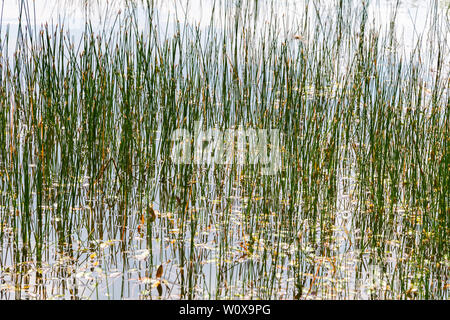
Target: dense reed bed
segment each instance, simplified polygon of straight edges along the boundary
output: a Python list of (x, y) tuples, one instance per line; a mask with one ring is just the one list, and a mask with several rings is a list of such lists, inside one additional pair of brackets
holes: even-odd
[[(449, 102), (449, 15), (445, 5), (433, 1), (429, 8), (429, 25), (408, 51), (402, 46), (395, 21), (399, 3), (393, 5), (389, 24), (378, 25), (369, 11), (369, 3), (339, 0), (326, 2), (304, 1), (295, 20), (286, 22), (277, 12), (277, 1), (215, 2), (211, 20), (205, 28), (183, 22), (182, 16), (164, 24), (156, 2), (128, 3), (125, 10), (110, 19), (111, 28), (97, 29), (89, 21), (78, 40), (62, 25), (34, 26), (32, 2), (23, 1), (21, 23), (17, 37), (12, 39), (2, 24), (0, 43), (0, 191), (0, 297), (4, 299), (188, 298), (201, 299), (449, 299)], [(219, 164), (176, 164), (170, 159), (175, 129), (198, 130), (198, 124), (204, 128), (241, 128), (278, 129), (281, 133), (281, 168), (273, 175), (263, 175), (261, 165)]]

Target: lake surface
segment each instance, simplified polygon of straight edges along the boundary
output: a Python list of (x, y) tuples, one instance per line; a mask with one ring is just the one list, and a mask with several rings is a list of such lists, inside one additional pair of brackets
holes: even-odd
[[(91, 1), (77, 0), (73, 1), (55, 0), (37, 0), (30, 2), (28, 12), (32, 25), (39, 27), (46, 24), (53, 25), (63, 25), (74, 34), (82, 32), (86, 21), (90, 21), (97, 30), (113, 26), (115, 16), (119, 13), (124, 13), (130, 9), (129, 3), (133, 2), (121, 0)], [(383, 0), (368, 1), (371, 15), (378, 26), (383, 26), (389, 24), (389, 20), (398, 1), (397, 28), (398, 32), (404, 36), (403, 40), (405, 45), (411, 45), (425, 29), (429, 18), (429, 9), (434, 5), (434, 1), (411, 0), (407, 1)], [(192, 26), (199, 26), (206, 29), (210, 23), (212, 17), (217, 20), (221, 20), (221, 13), (225, 10), (230, 10), (241, 1), (232, 2), (226, 5), (212, 0), (186, 1), (178, 0), (174, 1), (155, 1), (161, 25), (167, 23), (174, 23), (177, 19), (187, 23)], [(269, 14), (275, 10), (275, 15), (282, 17), (286, 23), (283, 27), (285, 32), (296, 32), (299, 27), (296, 23), (299, 17), (304, 14), (304, 1), (283, 0), (274, 4), (270, 1), (260, 1), (256, 14), (261, 21), (270, 19)], [(3, 9), (2, 22), (3, 29), (9, 24), (12, 32), (18, 27), (22, 9), (28, 6), (22, 6), (20, 0), (3, 1), (2, 5)], [(145, 20), (145, 5), (138, 1), (134, 3), (133, 8), (140, 19)], [(448, 1), (437, 1), (440, 11), (448, 10)], [(144, 21), (139, 26), (139, 28), (146, 29)], [(327, 7), (326, 2), (322, 2), (321, 8)], [(22, 16), (27, 16), (27, 11), (23, 10)]]

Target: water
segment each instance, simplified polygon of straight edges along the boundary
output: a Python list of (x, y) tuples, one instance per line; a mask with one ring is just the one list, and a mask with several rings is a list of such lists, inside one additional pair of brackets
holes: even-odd
[[(31, 23), (39, 28), (44, 25), (63, 25), (74, 34), (78, 34), (84, 30), (85, 22), (90, 21), (97, 30), (110, 28), (113, 24), (113, 17), (130, 9), (130, 5), (133, 1), (120, 0), (94, 1), (77, 0), (73, 1), (55, 0), (43, 0), (29, 1), (29, 6), (22, 6), (20, 0), (2, 1), (3, 10), (2, 23), (3, 30), (8, 25), (13, 35), (18, 27), (21, 13), (22, 17), (29, 16)], [(235, 4), (216, 4), (214, 0), (185, 1), (181, 0), (173, 1), (155, 1), (162, 28), (164, 28), (166, 23), (173, 23), (177, 20), (187, 23), (192, 26), (198, 26), (202, 29), (208, 27), (212, 18), (216, 20), (223, 18), (223, 12), (235, 8)], [(418, 35), (422, 34), (430, 22), (429, 11), (434, 1), (408, 0), (410, 1), (399, 1), (397, 20), (397, 31), (403, 35), (403, 44), (408, 47), (414, 45)], [(260, 1), (255, 12), (258, 20), (264, 21), (270, 19), (268, 15), (273, 5), (277, 16), (282, 17), (286, 24), (282, 27), (286, 33), (293, 33), (299, 30), (297, 23), (298, 17), (304, 14), (303, 6), (305, 1), (285, 0), (273, 4), (269, 1)], [(397, 1), (393, 0), (374, 0), (369, 2), (370, 6), (369, 15), (375, 19), (376, 26), (388, 26)], [(145, 7), (139, 2), (133, 4), (131, 10), (135, 10), (137, 15), (141, 20), (140, 28), (145, 29)], [(447, 10), (449, 1), (439, 1), (439, 10)], [(323, 2), (320, 8), (327, 7), (327, 2)]]

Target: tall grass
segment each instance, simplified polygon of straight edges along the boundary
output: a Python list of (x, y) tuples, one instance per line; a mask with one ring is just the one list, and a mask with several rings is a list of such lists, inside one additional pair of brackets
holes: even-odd
[[(0, 145), (0, 220), (0, 298), (136, 298), (349, 299), (370, 298), (393, 299), (447, 299), (449, 295), (449, 126), (449, 70), (448, 50), (449, 16), (440, 9), (437, 1), (430, 5), (428, 33), (421, 34), (413, 50), (405, 52), (397, 35), (396, 14), (400, 4), (394, 5), (389, 25), (382, 27), (371, 21), (369, 3), (337, 0), (330, 5), (306, 0), (291, 27), (277, 14), (276, 2), (244, 1), (230, 5), (215, 1), (211, 22), (204, 29), (179, 20), (163, 24), (158, 2), (129, 3), (109, 29), (95, 29), (89, 20), (78, 41), (62, 25), (33, 26), (31, 3), (23, 0), (21, 22), (16, 40), (0, 29)], [(176, 165), (170, 158), (173, 131), (182, 127), (193, 133), (199, 120), (203, 128), (270, 128), (282, 131), (282, 170), (275, 175), (262, 175), (260, 165)], [(258, 18), (267, 9), (269, 20)], [(11, 40), (16, 42), (14, 52), (9, 51)]]

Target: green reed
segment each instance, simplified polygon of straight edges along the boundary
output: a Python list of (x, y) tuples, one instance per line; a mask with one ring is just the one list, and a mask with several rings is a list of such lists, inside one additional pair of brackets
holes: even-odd
[[(9, 52), (10, 35), (1, 33), (0, 41), (0, 130), (0, 158), (1, 270), (5, 284), (0, 291), (1, 299), (26, 297), (97, 298), (111, 297), (170, 298), (312, 299), (317, 298), (448, 299), (449, 165), (449, 103), (448, 16), (440, 13), (437, 2), (431, 6), (429, 17), (436, 22), (417, 41), (416, 46), (408, 56), (397, 42), (395, 5), (390, 25), (385, 28), (372, 24), (369, 5), (339, 0), (327, 5), (305, 0), (294, 31), (282, 32), (286, 22), (274, 14), (264, 24), (258, 19), (263, 7), (273, 13), (278, 12), (275, 2), (244, 1), (231, 6), (216, 1), (213, 12), (220, 15), (203, 28), (180, 21), (165, 25), (155, 2), (129, 3), (109, 29), (98, 30), (88, 21), (78, 41), (73, 39), (69, 30), (59, 25), (37, 27), (32, 24), (30, 3), (23, 1), (21, 22), (14, 52)], [(182, 127), (193, 133), (199, 120), (202, 128), (270, 128), (282, 131), (282, 168), (276, 175), (261, 175), (262, 165), (177, 165), (170, 159), (173, 131)], [(60, 280), (55, 289), (46, 282), (53, 276)], [(373, 275), (372, 266), (378, 271), (375, 285), (366, 279)], [(137, 281), (139, 290), (129, 288), (130, 281)], [(140, 17), (137, 7), (146, 14)]]

